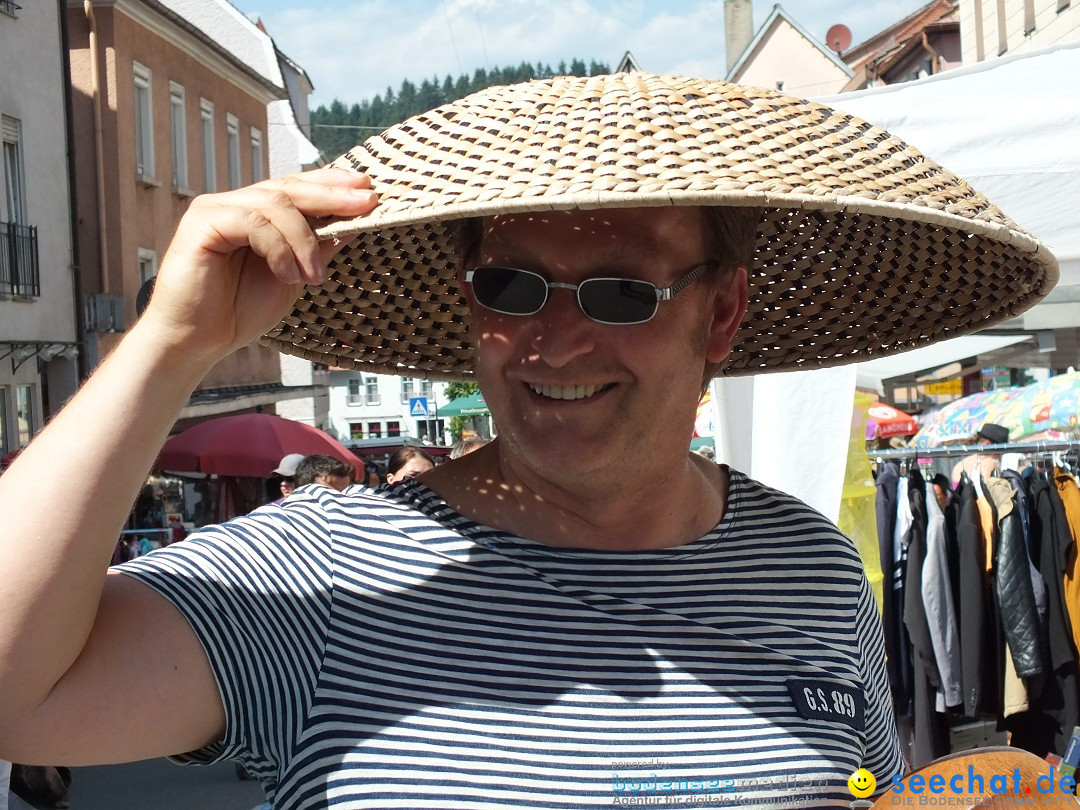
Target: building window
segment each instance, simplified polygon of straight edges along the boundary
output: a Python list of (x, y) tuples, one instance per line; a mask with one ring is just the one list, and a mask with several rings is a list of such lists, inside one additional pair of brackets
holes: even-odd
[(0, 0), (0, 12), (7, 14), (14, 18), (18, 17), (17, 13), (22, 7), (12, 0)]
[(201, 129), (202, 133), (203, 173), (203, 189), (207, 194), (217, 191), (216, 178), (216, 157), (214, 131), (214, 105), (205, 99), (200, 99)]
[(414, 382), (413, 378), (405, 377), (401, 379), (401, 402), (406, 405), (414, 395)]
[(172, 181), (174, 190), (183, 190), (188, 188), (188, 156), (186, 122), (186, 110), (185, 91), (182, 85), (170, 81), (170, 96), (172, 135)]
[(241, 163), (239, 133), (239, 123), (237, 118), (228, 113), (226, 119), (228, 168), (229, 176), (229, 188), (234, 189), (239, 188), (241, 184)]
[(0, 116), (0, 142), (2, 146), (2, 169), (4, 187), (3, 208), (0, 212), (0, 295), (27, 297), (40, 296), (40, 279), (37, 228), (28, 224), (23, 153), (21, 138), (21, 121), (12, 117)]
[(401, 427), (399, 421), (388, 421), (386, 426), (387, 428), (387, 437), (395, 438), (401, 436)]
[(422, 379), (420, 383), (421, 396), (428, 398), (429, 402), (434, 398), (433, 390), (433, 381), (430, 379)]
[(16, 390), (16, 413), (18, 434), (17, 438), (19, 447), (25, 447), (33, 437), (35, 431), (33, 395), (34, 391), (34, 385), (17, 385)]
[(433, 444), (441, 444), (445, 436), (445, 420), (441, 419), (429, 419), (427, 420), (417, 421), (417, 435), (421, 440), (426, 439)]
[(141, 178), (153, 179), (154, 169), (152, 106), (152, 78), (150, 70), (135, 62), (134, 67), (134, 111), (136, 135), (136, 174)]
[(380, 422), (368, 422), (368, 438), (382, 438), (382, 426)]
[(1034, 33), (1036, 27), (1035, 18), (1035, 4), (1034, 0), (1025, 0), (1024, 5), (1024, 31), (1025, 35), (1030, 35)]
[(363, 403), (360, 391), (361, 380), (357, 378), (348, 379), (347, 405), (359, 405)]
[(1004, 54), (1008, 51), (1007, 20), (1006, 4), (1005, 0), (997, 0), (997, 12), (996, 17), (997, 21), (998, 43), (998, 55)]
[(21, 140), (21, 124), (19, 120), (8, 116), (0, 116), (0, 133), (2, 133), (3, 155), (3, 172), (5, 188), (5, 221), (21, 224), (28, 224), (24, 185), (24, 173)]
[(363, 424), (358, 422), (349, 422), (349, 432), (351, 440), (360, 440), (364, 438), (363, 429)]
[(368, 375), (364, 377), (365, 393), (365, 404), (370, 405), (381, 405), (381, 398), (379, 390), (379, 380), (377, 376), (373, 375)]
[(143, 248), (139, 248), (138, 253), (138, 263), (140, 278), (140, 284), (144, 283), (155, 276), (157, 271), (157, 255), (154, 251)]
[(261, 131), (253, 127), (250, 131), (251, 147), (252, 175), (252, 182), (260, 182), (263, 178), (263, 154), (262, 135)]
[(1070, 0), (1058, 0), (1057, 7), (1057, 11), (1060, 12), (1067, 10), (1070, 6)]

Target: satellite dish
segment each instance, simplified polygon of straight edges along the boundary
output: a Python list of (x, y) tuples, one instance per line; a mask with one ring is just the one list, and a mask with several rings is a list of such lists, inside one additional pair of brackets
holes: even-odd
[(845, 50), (851, 45), (852, 37), (850, 29), (846, 26), (842, 24), (835, 24), (829, 28), (826, 34), (826, 44), (833, 50), (839, 53)]

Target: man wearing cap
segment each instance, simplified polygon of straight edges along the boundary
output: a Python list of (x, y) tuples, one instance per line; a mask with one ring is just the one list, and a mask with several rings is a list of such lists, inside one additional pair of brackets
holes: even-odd
[[(1000, 453), (989, 454), (982, 452), (978, 452), (962, 459), (954, 465), (951, 476), (952, 484), (956, 486), (964, 473), (973, 479), (978, 478), (987, 481), (1001, 470)], [(1009, 437), (1009, 430), (1003, 426), (995, 423), (987, 422), (982, 425), (968, 443), (976, 446), (983, 445), (996, 445), (1007, 444)]]
[(278, 505), (296, 489), (296, 477), (298, 466), (304, 458), (304, 454), (291, 453), (282, 458), (277, 468), (273, 469), (273, 474), (280, 477), (279, 483), (280, 497), (272, 502)]
[[(168, 754), (193, 763), (236, 758), (263, 781), (275, 807), (566, 807), (731, 800), (750, 806), (784, 798), (806, 807), (849, 806), (848, 776), (863, 767), (883, 791), (901, 768), (875, 604), (853, 545), (811, 508), (688, 451), (700, 394), (712, 375), (828, 365), (911, 347), (1011, 315), (1042, 297), (1054, 281), (1053, 259), (970, 188), (905, 145), (862, 122), (775, 93), (698, 80), (633, 74), (496, 87), (392, 129), (324, 170), (195, 200), (180, 225), (143, 318), (0, 482), (0, 505), (8, 521), (0, 561), (20, 579), (0, 600), (0, 757), (96, 763)], [(269, 331), (271, 345), (339, 366), (478, 380), (501, 434), (484, 448), (376, 495), (319, 488), (197, 535), (103, 577), (116, 531), (187, 394), (220, 357)], [(79, 492), (68, 510), (49, 509), (35, 474), (70, 454), (103, 487)], [(113, 403), (144, 401), (136, 414)]]

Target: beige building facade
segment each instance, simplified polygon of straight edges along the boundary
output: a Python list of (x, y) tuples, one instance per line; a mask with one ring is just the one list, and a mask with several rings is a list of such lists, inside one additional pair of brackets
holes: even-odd
[(739, 84), (777, 89), (797, 97), (824, 95), (840, 92), (854, 73), (839, 57), (826, 48), (779, 5), (775, 5), (767, 18), (749, 43), (734, 43), (728, 39), (728, 48), (744, 44), (743, 49), (728, 72), (726, 79)]
[[(271, 39), (251, 35), (249, 53), (222, 41), (222, 32), (235, 38), (256, 27), (224, 0), (209, 0), (194, 4), (179, 0), (68, 0), (68, 10), (79, 239), (82, 258), (82, 291), (86, 304), (86, 343), (91, 367), (98, 363), (136, 319), (176, 225), (196, 194), (228, 190), (267, 178), (270, 172), (268, 106), (286, 98)], [(182, 416), (185, 421), (260, 407), (272, 410), (276, 400), (290, 395), (282, 387), (278, 353), (254, 344), (223, 360), (203, 381)]]

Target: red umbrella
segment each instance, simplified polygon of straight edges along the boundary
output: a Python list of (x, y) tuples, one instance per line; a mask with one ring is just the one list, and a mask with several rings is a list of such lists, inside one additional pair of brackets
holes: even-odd
[(886, 438), (895, 436), (912, 435), (918, 432), (918, 425), (914, 417), (884, 403), (874, 401), (868, 408), (868, 420), (866, 426), (866, 441), (878, 438)]
[(228, 476), (269, 477), (283, 456), (291, 453), (330, 455), (354, 466), (358, 481), (362, 479), (365, 463), (338, 441), (323, 431), (303, 423), (264, 413), (248, 413), (206, 420), (168, 439), (162, 449), (154, 468), (179, 472), (200, 472)]

